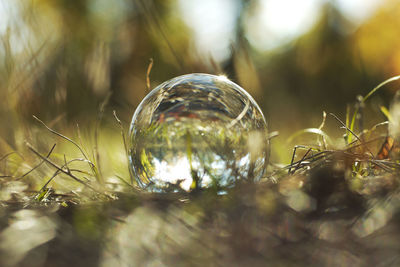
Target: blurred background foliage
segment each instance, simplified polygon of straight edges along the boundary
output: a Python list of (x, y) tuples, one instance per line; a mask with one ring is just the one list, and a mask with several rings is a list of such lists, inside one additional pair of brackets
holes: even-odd
[[(129, 183), (127, 161), (119, 126), (112, 113), (115, 109), (127, 132), (133, 111), (147, 93), (146, 74), (152, 58), (153, 66), (150, 74), (151, 88), (178, 75), (196, 72), (224, 74), (247, 90), (256, 100), (266, 115), (271, 131), (279, 131), (279, 136), (272, 140), (272, 163), (289, 163), (293, 145), (315, 143), (319, 138), (286, 140), (299, 130), (321, 125), (323, 111), (334, 113), (344, 121), (348, 107), (353, 110), (357, 95), (365, 95), (381, 82), (400, 73), (400, 0), (67, 0), (0, 0), (0, 171), (0, 266), (112, 266), (176, 264), (191, 265), (252, 265), (311, 266), (367, 266), (374, 262), (380, 266), (399, 266), (399, 200), (397, 172), (393, 175), (358, 177), (364, 168), (361, 164), (354, 183), (364, 180), (366, 208), (360, 207), (360, 201), (344, 182), (347, 174), (323, 168), (310, 175), (310, 182), (302, 174), (290, 175), (278, 184), (259, 184), (234, 188), (225, 198), (211, 194), (188, 201), (119, 195), (119, 202), (98, 203), (104, 196), (93, 192), (101, 181), (112, 192), (136, 192)], [(388, 119), (380, 111), (381, 106), (388, 106), (400, 84), (395, 82), (387, 85), (369, 100), (364, 111), (366, 128)], [(343, 131), (337, 121), (328, 116), (324, 129), (333, 140), (343, 140)], [(71, 143), (51, 133), (31, 115), (37, 116), (50, 127), (71, 138), (82, 147), (82, 152)], [(29, 151), (24, 141), (64, 169), (63, 173)], [(396, 193), (387, 197), (374, 199), (381, 191), (394, 189)], [(26, 207), (35, 207), (35, 203), (48, 205), (48, 210), (22, 209)], [(97, 201), (88, 206), (74, 205), (87, 200)], [(339, 210), (338, 215), (325, 212), (325, 207)], [(77, 175), (82, 182), (78, 183), (65, 173)], [(309, 192), (302, 191), (300, 187), (308, 182)]]
[[(24, 140), (47, 143), (50, 135), (39, 135), (35, 129), (41, 127), (31, 116), (35, 115), (52, 127), (65, 134), (76, 133), (76, 124), (80, 125), (81, 134), (90, 136), (97, 123), (102, 103), (106, 103), (101, 124), (102, 128), (99, 146), (103, 148), (122, 142), (112, 113), (115, 109), (127, 129), (135, 108), (146, 94), (146, 72), (151, 59), (155, 60), (150, 75), (152, 88), (164, 81), (179, 75), (194, 72), (224, 74), (247, 90), (254, 97), (266, 114), (271, 130), (281, 132), (273, 144), (274, 162), (285, 161), (291, 152), (291, 146), (283, 146), (288, 136), (300, 129), (320, 126), (323, 111), (332, 112), (344, 120), (346, 112), (346, 104), (354, 102), (358, 94), (364, 95), (380, 82), (400, 73), (400, 2), (396, 0), (309, 0), (305, 1), (287, 0), (112, 0), (0, 0), (0, 94), (3, 100), (0, 109), (1, 154), (18, 149)], [(379, 105), (387, 105), (399, 85), (393, 84), (374, 98), (367, 127), (386, 119), (379, 110)], [(342, 133), (336, 121), (328, 120), (326, 126), (335, 137), (340, 138)], [(115, 157), (123, 159), (123, 154)]]

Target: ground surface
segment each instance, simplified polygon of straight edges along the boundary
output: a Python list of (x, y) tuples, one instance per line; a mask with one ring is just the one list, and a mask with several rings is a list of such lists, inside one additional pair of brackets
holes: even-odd
[[(375, 177), (371, 180), (365, 179), (362, 191), (356, 192), (350, 190), (344, 172), (328, 166), (304, 174), (285, 175), (278, 183), (242, 184), (229, 191), (227, 195), (218, 196), (211, 192), (198, 192), (190, 195), (176, 194), (115, 193), (117, 200), (97, 200), (79, 204), (67, 196), (49, 195), (48, 201), (36, 202), (13, 199), (1, 203), (0, 236), (1, 266), (354, 266), (400, 266), (400, 192), (394, 182), (397, 178)], [(65, 199), (62, 205), (56, 200)]]

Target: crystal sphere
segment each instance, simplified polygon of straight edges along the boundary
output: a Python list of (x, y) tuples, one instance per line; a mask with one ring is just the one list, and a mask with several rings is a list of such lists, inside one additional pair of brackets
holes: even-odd
[(258, 181), (263, 175), (267, 164), (269, 144), (267, 137), (267, 124), (260, 108), (251, 96), (242, 88), (225, 77), (206, 74), (189, 74), (174, 78), (163, 83), (151, 91), (143, 100), (137, 108), (133, 116), (129, 133), (129, 158), (131, 171), (140, 187), (150, 192), (173, 192), (184, 191), (189, 192), (197, 189), (214, 188), (221, 194), (228, 188), (232, 187), (239, 181)]

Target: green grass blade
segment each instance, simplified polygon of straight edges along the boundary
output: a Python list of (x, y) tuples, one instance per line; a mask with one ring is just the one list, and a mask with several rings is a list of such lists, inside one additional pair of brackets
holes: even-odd
[(363, 98), (363, 102), (364, 102), (372, 95), (378, 90), (384, 86), (385, 85), (389, 83), (400, 79), (400, 75), (399, 75), (388, 79), (381, 83), (372, 90)]
[[(363, 103), (377, 91), (385, 85), (389, 83), (400, 79), (400, 75), (398, 75), (384, 81), (370, 91), (367, 95), (362, 98), (362, 101)], [(359, 109), (360, 108), (356, 107), (355, 111), (352, 117), (351, 123), (349, 129), (353, 131), (354, 131), (354, 126), (355, 122)], [(351, 135), (350, 137), (349, 135), (348, 142), (351, 143), (352, 139)]]
[(393, 119), (391, 115), (389, 110), (384, 106), (381, 106), (380, 108), (381, 112), (385, 115), (390, 122), (393, 122)]

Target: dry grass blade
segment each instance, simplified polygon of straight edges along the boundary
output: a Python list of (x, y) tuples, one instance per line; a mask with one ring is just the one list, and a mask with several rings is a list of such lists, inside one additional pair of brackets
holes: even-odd
[(105, 108), (108, 103), (110, 98), (112, 94), (113, 93), (109, 92), (100, 106), (96, 122), (95, 130), (94, 135), (94, 141), (95, 143), (93, 151), (94, 155), (94, 160), (95, 158), (96, 163), (92, 168), (92, 170), (98, 181), (103, 184), (104, 180), (102, 175), (100, 163), (100, 155), (98, 149), (98, 133), (100, 126), (104, 113)]
[[(11, 151), (13, 152), (10, 152), (4, 155), (0, 158), (0, 162), (7, 159), (9, 157), (14, 154), (18, 155), (19, 156), (23, 159), (22, 155), (19, 153), (15, 151)], [(1, 175), (0, 178), (10, 178), (14, 176), (11, 175)], [(7, 167), (7, 161), (5, 161), (5, 165), (4, 169), (6, 170), (7, 169), (6, 165)]]
[[(78, 161), (87, 161), (84, 159), (73, 159), (67, 162), (65, 158), (65, 164), (60, 167), (61, 169), (66, 168), (68, 173), (77, 172), (83, 173), (89, 175), (88, 173), (80, 170), (75, 169), (71, 169), (67, 166), (73, 162)], [(39, 194), (45, 190), (50, 182), (60, 173), (60, 170), (58, 168), (55, 173), (52, 176), (42, 187), (39, 191)]]
[(71, 169), (70, 171), (66, 158), (65, 153), (64, 155), (64, 166), (66, 167), (67, 171), (67, 172), (71, 173)]
[(14, 154), (19, 154), (17, 152), (13, 151), (11, 152), (10, 152), (4, 155), (0, 158), (0, 161), (2, 161), (9, 157), (10, 156)]
[(398, 170), (393, 170), (393, 168), (390, 168), (392, 167), (386, 165), (381, 162), (374, 160), (369, 160), (369, 162), (370, 162), (376, 166), (389, 173), (398, 173)]
[(348, 144), (345, 150), (346, 151), (350, 151), (356, 148), (366, 145), (366, 144), (370, 144), (378, 141), (384, 139), (384, 137), (377, 137), (360, 144), (359, 142), (357, 145), (358, 140), (353, 141), (352, 143)]
[(77, 147), (84, 157), (84, 158), (88, 160), (88, 158), (84, 151), (83, 150), (76, 142), (71, 139), (52, 129), (46, 125), (43, 121), (36, 117), (37, 116), (32, 115), (34, 119), (35, 119), (39, 122), (48, 130), (52, 133), (70, 142)]
[(126, 156), (128, 169), (130, 176), (130, 180), (132, 186), (133, 184), (133, 176), (129, 167), (129, 162), (128, 157), (129, 159), (128, 147), (127, 145), (125, 131), (121, 121), (118, 117), (115, 110), (113, 112), (114, 117), (116, 120), (120, 128), (121, 134), (123, 141), (124, 148)]
[(90, 168), (91, 168), (93, 173), (99, 181), (101, 180), (96, 165), (91, 162), (85, 152), (81, 146), (71, 139), (54, 130), (49, 127), (41, 120), (40, 119), (33, 115), (33, 119), (34, 118), (38, 121), (48, 130), (52, 133), (70, 142), (77, 147), (85, 159), (86, 159), (89, 164)]
[(270, 140), (278, 136), (279, 136), (279, 132), (278, 131), (275, 131), (268, 133), (267, 139)]
[(138, 189), (136, 188), (132, 185), (130, 184), (124, 179), (120, 176), (118, 175), (116, 175), (116, 179), (117, 178), (122, 182), (129, 187), (133, 189)]
[[(288, 169), (288, 174), (294, 174), (295, 171), (292, 172), (292, 168), (296, 168), (297, 171), (303, 163), (303, 166), (306, 161), (309, 165), (312, 163), (314, 163), (322, 159), (327, 159), (329, 155), (333, 155), (336, 151), (329, 150), (321, 151), (310, 156), (307, 156), (308, 152), (303, 156), (301, 160), (297, 161), (294, 161), (295, 155), (298, 148), (307, 149), (307, 147), (303, 146), (295, 146), (294, 151), (292, 156), (292, 160), (290, 165), (286, 166), (283, 168), (284, 170)], [(308, 150), (312, 151), (312, 148), (309, 148)]]
[(378, 127), (383, 126), (387, 126), (389, 125), (389, 121), (386, 121), (376, 124), (370, 129), (367, 131), (371, 132), (375, 131)]
[(322, 136), (328, 143), (332, 144), (332, 142), (328, 135), (325, 132), (318, 128), (308, 128), (297, 131), (293, 134), (287, 139), (287, 143), (291, 143), (295, 138), (303, 134), (307, 133), (316, 134)]
[(384, 160), (373, 160), (371, 161), (376, 162), (382, 165), (386, 166), (390, 168), (395, 169), (394, 171), (398, 170), (397, 171), (397, 173), (399, 169), (400, 171), (400, 163), (392, 161)]
[(86, 155), (89, 155), (89, 153), (85, 147), (82, 140), (82, 137), (79, 124), (76, 124), (78, 138), (80, 146), (84, 151)]
[[(292, 159), (291, 157), (291, 162), (288, 169), (288, 174), (292, 173), (291, 172), (291, 169), (293, 165), (296, 154), (297, 149), (301, 146), (298, 146), (296, 145), (293, 150)], [(303, 147), (302, 145), (301, 147)]]
[[(92, 173), (92, 175), (96, 177), (97, 180), (99, 180), (99, 174), (97, 170), (97, 168), (95, 164), (89, 160), (86, 160), (86, 161), (89, 165), (91, 169)], [(83, 144), (83, 143), (82, 139), (79, 125), (77, 123), (77, 130), (79, 142), (81, 147), (85, 152), (87, 155), (89, 154), (85, 148)]]
[(147, 69), (146, 76), (146, 83), (147, 93), (151, 91), (150, 75), (151, 69), (152, 71), (153, 63), (154, 62), (152, 58), (150, 58), (150, 62)]
[(95, 192), (105, 196), (109, 198), (111, 198), (111, 197), (104, 193), (96, 189), (90, 185), (86, 183), (72, 173), (63, 169), (59, 166), (40, 154), (40, 153), (33, 148), (28, 142), (27, 144), (29, 150), (30, 150), (36, 155), (50, 165), (60, 172), (65, 174), (70, 177), (74, 180), (92, 190)]

